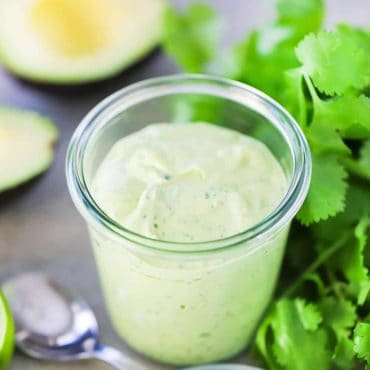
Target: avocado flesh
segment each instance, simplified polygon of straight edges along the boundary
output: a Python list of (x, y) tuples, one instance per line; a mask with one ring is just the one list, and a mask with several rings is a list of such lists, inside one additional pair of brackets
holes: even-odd
[(103, 0), (72, 0), (38, 0), (32, 5), (30, 14), (32, 26), (40, 39), (44, 41), (45, 45), (56, 53), (72, 58), (92, 54), (105, 47), (109, 47), (109, 43), (114, 36), (110, 31), (110, 21), (114, 15), (114, 7), (106, 7)]
[(55, 126), (50, 120), (32, 112), (2, 107), (0, 107), (0, 192), (7, 190), (29, 180), (45, 171), (50, 165), (53, 159), (53, 146), (58, 136), (58, 132)]
[(161, 40), (162, 18), (166, 0), (32, 0), (5, 0), (0, 2), (0, 12), (2, 20), (0, 24), (0, 62), (16, 75), (33, 81), (55, 84), (79, 84), (103, 79), (118, 73), (144, 56)]

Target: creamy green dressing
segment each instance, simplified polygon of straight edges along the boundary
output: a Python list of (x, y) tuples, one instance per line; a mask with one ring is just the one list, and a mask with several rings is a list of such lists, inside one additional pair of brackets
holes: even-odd
[[(110, 235), (90, 228), (96, 260), (108, 309), (115, 328), (131, 347), (144, 354), (159, 361), (182, 366), (216, 361), (230, 357), (243, 349), (250, 339), (271, 297), (277, 277), (286, 240), (287, 228), (266, 238), (257, 238), (258, 247), (243, 242), (218, 252), (186, 255), (179, 253), (169, 255), (139, 248), (126, 239), (117, 240)], [(92, 193), (100, 207), (112, 218), (128, 229), (148, 237), (167, 241), (188, 242), (217, 240), (241, 232), (261, 221), (282, 201), (287, 184), (284, 174), (278, 162), (264, 144), (252, 138), (231, 130), (204, 123), (187, 124), (155, 124), (119, 140), (107, 154), (97, 172), (93, 182)]]
[(285, 176), (278, 162), (263, 143), (235, 131), (204, 123), (195, 124), (155, 124), (122, 139), (113, 146), (101, 165), (94, 181), (93, 193), (98, 203), (108, 215), (126, 228), (151, 238), (169, 241), (184, 242), (196, 242), (220, 239), (239, 233), (256, 224), (272, 211), (282, 199), (286, 185)]

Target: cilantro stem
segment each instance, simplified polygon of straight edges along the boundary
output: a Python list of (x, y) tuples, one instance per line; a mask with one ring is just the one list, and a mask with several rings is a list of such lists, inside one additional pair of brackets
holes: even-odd
[(303, 74), (304, 79), (307, 85), (309, 92), (311, 96), (312, 100), (314, 103), (319, 101), (320, 99), (312, 82), (310, 78), (307, 74)]
[(321, 253), (303, 272), (285, 291), (282, 295), (284, 297), (288, 297), (294, 294), (296, 291), (302, 284), (307, 278), (310, 275), (315, 271), (330, 257), (336, 252), (343, 247), (344, 247), (351, 237), (351, 233), (352, 232), (348, 231), (343, 234), (341, 238), (337, 240)]
[(343, 165), (345, 166), (348, 171), (355, 175), (368, 181), (370, 181), (370, 171), (368, 174), (366, 171), (361, 165), (354, 160), (350, 158), (343, 158), (342, 161)]
[[(298, 93), (299, 113), (299, 122), (303, 128), (307, 126), (307, 113), (306, 100), (304, 95), (302, 91), (302, 85), (300, 89), (301, 90), (296, 93)], [(301, 75), (301, 86), (303, 83)]]
[(343, 294), (342, 293), (338, 287), (336, 279), (334, 273), (328, 268), (326, 268), (326, 272), (331, 286), (331, 288), (336, 297), (340, 300), (343, 300), (344, 298)]

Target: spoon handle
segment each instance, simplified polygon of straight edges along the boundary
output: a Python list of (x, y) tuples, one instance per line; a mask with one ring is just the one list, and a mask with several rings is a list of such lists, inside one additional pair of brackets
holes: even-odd
[(118, 350), (112, 347), (103, 345), (98, 345), (94, 350), (91, 355), (93, 357), (109, 364), (113, 367), (118, 370), (148, 370), (141, 365), (131, 360), (125, 356)]

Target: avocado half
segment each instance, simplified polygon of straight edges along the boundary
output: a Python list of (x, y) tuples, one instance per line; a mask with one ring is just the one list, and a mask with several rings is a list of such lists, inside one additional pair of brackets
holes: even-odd
[(0, 193), (4, 191), (17, 186), (40, 174), (48, 168), (52, 162), (54, 153), (53, 146), (58, 136), (58, 132), (56, 126), (48, 119), (33, 112), (4, 107), (0, 107)]
[(160, 41), (162, 28), (162, 18), (165, 7), (165, 0), (0, 0), (0, 62), (9, 70), (20, 77), (38, 82), (57, 84), (80, 84), (103, 79), (115, 75), (147, 54)]

